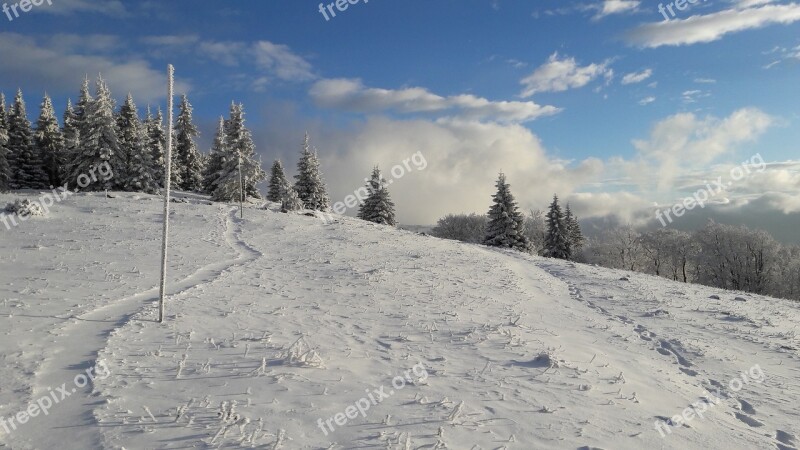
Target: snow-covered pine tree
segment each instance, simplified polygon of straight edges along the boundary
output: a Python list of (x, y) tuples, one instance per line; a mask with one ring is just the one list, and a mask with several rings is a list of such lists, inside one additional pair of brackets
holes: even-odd
[(63, 115), (62, 135), (64, 139), (64, 164), (62, 168), (63, 184), (71, 185), (72, 183), (68, 178), (72, 171), (73, 165), (79, 151), (80, 139), (80, 133), (78, 127), (78, 118), (75, 107), (73, 107), (71, 99), (68, 99), (68, 103)]
[(152, 165), (152, 174), (158, 188), (164, 188), (164, 179), (166, 167), (165, 155), (166, 141), (166, 133), (163, 127), (164, 121), (160, 107), (154, 118), (148, 106), (146, 122), (145, 123), (147, 138), (147, 148), (150, 154)]
[(304, 207), (303, 203), (294, 187), (285, 179), (281, 189), (281, 211), (285, 213), (289, 212), (302, 210)]
[(213, 143), (204, 168), (203, 179), (203, 192), (207, 194), (212, 194), (216, 186), (216, 182), (220, 175), (226, 155), (224, 121), (223, 117), (220, 117), (217, 131), (216, 131)]
[(376, 223), (394, 226), (396, 225), (394, 203), (391, 201), (387, 186), (388, 184), (382, 175), (378, 166), (375, 166), (367, 185), (368, 196), (360, 206), (357, 218)]
[(267, 200), (274, 202), (280, 202), (282, 199), (282, 190), (284, 185), (288, 183), (283, 166), (280, 160), (276, 159), (271, 168), (271, 173), (269, 181), (269, 189), (267, 195)]
[[(78, 105), (81, 110), (79, 117), (80, 143), (80, 150), (76, 156), (70, 179), (76, 180), (83, 175), (82, 179), (88, 179), (88, 184), (81, 190), (101, 190), (124, 186), (124, 181), (121, 176), (124, 164), (121, 158), (114, 114), (114, 101), (108, 88), (102, 77), (97, 77), (95, 98), (86, 104), (83, 91)], [(95, 173), (102, 164), (108, 164), (112, 171), (113, 177), (92, 177), (88, 174)]]
[(510, 190), (510, 186), (507, 182), (504, 174), (500, 173), (496, 184), (497, 192), (493, 197), (494, 203), (488, 213), (489, 220), (486, 230), (485, 245), (516, 249), (528, 253), (531, 249), (531, 244), (525, 235), (524, 224), (524, 216), (519, 211), (515, 200)]
[(193, 109), (185, 94), (181, 96), (181, 101), (179, 107), (180, 111), (176, 120), (174, 133), (175, 137), (175, 150), (177, 158), (175, 170), (180, 172), (180, 188), (184, 190), (197, 192), (201, 191), (203, 183), (203, 161), (195, 143), (195, 138), (200, 134), (193, 122)]
[(567, 224), (565, 222), (565, 218), (562, 212), (559, 204), (557, 195), (554, 195), (553, 201), (546, 216), (547, 222), (547, 232), (545, 240), (544, 256), (560, 259), (568, 260), (572, 256)]
[(137, 108), (130, 92), (117, 115), (117, 125), (119, 148), (125, 164), (121, 175), (123, 180), (121, 188), (128, 191), (155, 193), (157, 189), (157, 183), (153, 175), (153, 167), (152, 154), (147, 146), (148, 138), (144, 124), (140, 121)]
[(224, 122), (226, 152), (221, 171), (216, 183), (216, 187), (211, 197), (218, 201), (231, 201), (240, 199), (240, 168), (245, 197), (261, 198), (256, 185), (266, 179), (266, 172), (260, 167), (260, 162), (255, 159), (255, 145), (252, 140), (251, 133), (244, 125), (244, 113), (242, 104), (232, 104), (229, 119)]
[(64, 174), (66, 159), (64, 138), (60, 129), (50, 97), (46, 93), (42, 102), (34, 136), (36, 145), (43, 161), (43, 167), (48, 179), (49, 186), (62, 186), (64, 182)]
[(27, 116), (26, 108), (21, 89), (16, 96), (9, 117), (9, 140), (8, 145), (13, 155), (11, 170), (13, 174), (12, 188), (21, 189), (40, 189), (47, 188), (47, 176), (44, 171), (42, 161), (34, 140), (31, 124)]
[(584, 244), (585, 240), (580, 227), (577, 217), (572, 213), (569, 202), (565, 207), (564, 215), (565, 224), (567, 228), (567, 233), (570, 245), (571, 257), (576, 256)]
[(8, 133), (7, 117), (5, 101), (5, 97), (3, 93), (0, 93), (0, 192), (5, 192), (10, 189), (11, 177), (11, 168), (9, 164)]
[(311, 152), (308, 133), (306, 132), (302, 148), (301, 156), (298, 162), (298, 172), (295, 176), (296, 181), (295, 186), (298, 195), (303, 202), (306, 209), (325, 211), (329, 209), (329, 200), (319, 167), (319, 162), (316, 150)]

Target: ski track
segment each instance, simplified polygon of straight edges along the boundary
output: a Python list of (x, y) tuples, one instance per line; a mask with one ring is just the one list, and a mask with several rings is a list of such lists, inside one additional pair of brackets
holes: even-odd
[[(93, 411), (105, 401), (98, 394), (93, 392), (93, 383), (89, 382), (84, 388), (78, 388), (72, 379), (95, 365), (98, 353), (106, 347), (108, 337), (116, 330), (124, 326), (141, 311), (149, 307), (154, 310), (160, 289), (156, 287), (113, 302), (71, 319), (72, 323), (63, 328), (61, 338), (45, 351), (45, 357), (33, 383), (33, 401), (48, 394), (50, 389), (55, 389), (65, 383), (71, 395), (53, 406), (48, 415), (40, 415), (34, 419), (36, 426), (21, 426), (13, 435), (11, 445), (16, 449), (57, 449), (69, 441), (69, 448), (93, 449), (105, 447)], [(200, 268), (190, 275), (176, 282), (168, 283), (167, 321), (170, 317), (169, 301), (212, 282), (226, 272), (263, 256), (263, 254), (237, 237), (241, 227), (241, 220), (237, 217), (238, 209), (232, 207), (226, 216), (221, 216), (224, 223), (224, 238), (227, 245), (239, 254), (234, 258), (213, 263)], [(60, 411), (73, 412), (66, 418)], [(76, 350), (82, 353), (77, 354), (69, 350)], [(76, 407), (81, 414), (75, 415)], [(234, 232), (234, 224), (239, 230)], [(41, 372), (47, 376), (38, 376)]]

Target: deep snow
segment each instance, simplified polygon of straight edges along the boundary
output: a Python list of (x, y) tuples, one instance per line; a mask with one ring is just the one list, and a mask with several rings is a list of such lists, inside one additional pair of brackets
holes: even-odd
[[(65, 399), (8, 433), (0, 426), (0, 441), (12, 448), (285, 448), (437, 448), (464, 449), (596, 448), (615, 449), (668, 448), (795, 448), (800, 434), (800, 340), (798, 303), (677, 283), (653, 277), (540, 258), (439, 239), (337, 216), (333, 221), (248, 207), (242, 220), (236, 208), (191, 195), (173, 208), (166, 325), (155, 324), (160, 244), (161, 201), (155, 196), (117, 193), (113, 199), (99, 194), (78, 194), (54, 206), (49, 216), (31, 219), (8, 231), (0, 224), (0, 358), (0, 416), (8, 419), (63, 385), (71, 392)], [(682, 413), (692, 402), (704, 417), (692, 417), (684, 426), (654, 426)], [(73, 379), (98, 364), (109, 371), (81, 389)], [(32, 195), (3, 194), (0, 205)]]

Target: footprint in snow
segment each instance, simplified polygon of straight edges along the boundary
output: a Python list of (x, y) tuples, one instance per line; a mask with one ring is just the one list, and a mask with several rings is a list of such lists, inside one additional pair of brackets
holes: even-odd
[(742, 413), (736, 412), (735, 414), (736, 418), (748, 425), (752, 427), (760, 427), (764, 425), (763, 423), (754, 418)]

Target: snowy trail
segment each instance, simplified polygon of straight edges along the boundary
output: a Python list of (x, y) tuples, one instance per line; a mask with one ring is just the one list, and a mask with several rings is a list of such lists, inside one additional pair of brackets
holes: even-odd
[[(22, 426), (12, 434), (12, 448), (29, 449), (45, 449), (58, 448), (69, 442), (69, 447), (86, 449), (103, 448), (102, 437), (93, 414), (94, 409), (103, 404), (105, 400), (94, 393), (91, 381), (81, 388), (82, 380), (75, 381), (76, 377), (95, 366), (98, 352), (106, 347), (108, 338), (113, 332), (126, 324), (139, 312), (152, 305), (158, 296), (158, 288), (153, 288), (122, 299), (71, 319), (71, 323), (60, 330), (59, 337), (46, 351), (44, 361), (37, 372), (33, 395), (34, 401), (55, 391), (59, 401), (52, 406), (48, 415), (39, 415), (31, 420), (36, 426)], [(185, 278), (167, 285), (170, 299), (212, 282), (224, 272), (254, 260), (263, 255), (236, 237), (241, 220), (236, 218), (237, 210), (231, 209), (225, 221), (224, 239), (228, 246), (238, 252), (236, 257), (206, 265)], [(101, 379), (109, 376), (100, 369), (96, 375)], [(175, 314), (167, 305), (168, 318)]]

